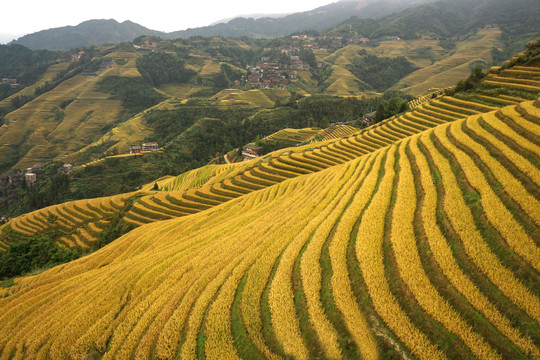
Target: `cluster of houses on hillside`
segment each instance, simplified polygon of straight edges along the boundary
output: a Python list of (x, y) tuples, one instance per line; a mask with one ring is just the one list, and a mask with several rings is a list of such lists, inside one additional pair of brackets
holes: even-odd
[[(41, 176), (45, 173), (43, 164), (39, 163), (26, 169), (26, 172), (23, 171), (2, 176), (0, 176), (0, 207), (9, 206), (13, 204), (19, 200), (19, 191), (17, 190), (22, 183), (24, 183), (28, 186), (33, 186)], [(58, 173), (68, 175), (72, 170), (73, 166), (70, 164), (64, 164), (58, 168)]]
[(254, 66), (247, 66), (248, 73), (247, 82), (254, 88), (264, 89), (273, 88), (283, 88), (291, 83), (294, 83), (298, 81), (298, 71), (309, 70), (309, 64), (305, 64), (300, 61), (298, 56), (290, 56), (291, 60), (291, 65), (274, 62), (264, 62), (270, 59), (262, 57), (262, 62)]
[(134, 48), (139, 49), (143, 49), (155, 51), (157, 48), (158, 43), (156, 41), (148, 40), (149, 39), (145, 40), (142, 43), (138, 44), (133, 44)]
[(35, 183), (38, 176), (41, 176), (43, 173), (43, 164), (36, 164), (30, 168), (28, 168), (26, 172), (13, 173), (6, 175), (0, 177), (0, 207), (11, 205), (17, 201), (19, 195), (17, 189), (21, 184), (21, 183), (26, 182), (26, 185), (31, 185)]
[(62, 57), (57, 58), (56, 61), (57, 63), (66, 62), (75, 62), (80, 60), (82, 56), (85, 52), (81, 50), (82, 51), (75, 52)]
[(10, 85), (11, 88), (18, 88), (21, 86), (17, 81), (17, 79), (11, 78), (2, 78), (2, 84), (5, 85)]
[(159, 146), (157, 142), (149, 142), (145, 143), (142, 143), (142, 145), (130, 145), (129, 150), (130, 154), (138, 154), (142, 152), (151, 151), (157, 151)]
[(323, 50), (328, 50), (329, 45), (359, 44), (365, 44), (371, 41), (369, 38), (356, 36), (354, 37), (330, 36), (324, 35), (317, 36), (299, 35), (294, 35), (290, 37), (293, 41), (292, 48), (297, 48), (301, 47), (305, 49), (309, 49), (316, 50), (320, 49)]

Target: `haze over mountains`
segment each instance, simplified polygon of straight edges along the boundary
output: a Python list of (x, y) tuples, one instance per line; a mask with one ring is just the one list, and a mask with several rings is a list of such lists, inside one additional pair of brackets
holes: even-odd
[(415, 5), (426, 3), (431, 0), (354, 0), (352, 1), (341, 1), (317, 8), (310, 11), (296, 13), (278, 18), (274, 15), (264, 16), (259, 14), (253, 17), (237, 17), (225, 23), (223, 22), (203, 27), (176, 31), (168, 33), (149, 29), (130, 21), (118, 22), (112, 19), (88, 20), (76, 26), (68, 26), (44, 30), (23, 36), (13, 42), (32, 49), (67, 50), (77, 47), (96, 45), (107, 43), (118, 43), (124, 41), (130, 41), (141, 35), (157, 35), (164, 39), (202, 35), (265, 37), (273, 37), (287, 35), (296, 31), (315, 30), (321, 31), (334, 26), (353, 16), (363, 19), (376, 18), (398, 12)]

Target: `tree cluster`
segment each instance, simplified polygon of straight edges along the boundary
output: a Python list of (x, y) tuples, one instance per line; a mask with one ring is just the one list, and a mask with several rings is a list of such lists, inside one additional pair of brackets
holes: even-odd
[(184, 83), (189, 81), (196, 73), (192, 70), (184, 68), (184, 63), (176, 56), (172, 54), (163, 52), (153, 52), (136, 59), (136, 65), (138, 70), (146, 81), (154, 86), (158, 86), (167, 83)]
[(348, 68), (354, 75), (369, 85), (375, 90), (379, 92), (385, 91), (391, 87), (404, 77), (418, 68), (403, 56), (394, 58), (386, 57), (378, 57), (363, 50), (359, 52), (360, 57), (355, 58), (352, 63)]
[(382, 100), (377, 107), (375, 114), (375, 122), (377, 123), (383, 120), (404, 112), (409, 110), (408, 100), (400, 97), (393, 97), (387, 100)]
[(16, 241), (10, 242), (10, 246), (7, 252), (0, 257), (0, 279), (5, 278), (9, 278), (21, 275), (37, 269), (47, 268), (76, 259), (78, 255), (75, 251), (55, 244), (51, 237), (45, 235), (33, 237), (22, 237)]
[(453, 89), (445, 91), (447, 95), (452, 95), (456, 92), (461, 92), (471, 90), (475, 88), (487, 74), (483, 72), (483, 69), (479, 67), (474, 67), (470, 75), (467, 79), (463, 80), (459, 80), (456, 86)]
[(98, 90), (115, 95), (113, 97), (122, 101), (122, 105), (132, 113), (136, 113), (144, 110), (157, 104), (165, 99), (165, 97), (154, 90), (154, 88), (141, 78), (133, 77), (109, 76), (102, 79), (98, 84)]

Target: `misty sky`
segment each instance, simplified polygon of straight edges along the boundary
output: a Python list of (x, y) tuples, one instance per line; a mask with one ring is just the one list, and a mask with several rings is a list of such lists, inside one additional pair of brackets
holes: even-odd
[(18, 1), (0, 0), (0, 13), (3, 17), (0, 21), (0, 43), (4, 43), (16, 37), (46, 29), (70, 25), (76, 25), (86, 20), (95, 19), (114, 19), (120, 22), (130, 20), (151, 29), (169, 32), (188, 28), (205, 26), (220, 20), (246, 14), (269, 13), (267, 14), (286, 13), (311, 10), (338, 0), (273, 0), (269, 1), (251, 0), (192, 0), (188, 1), (176, 0), (133, 0), (129, 1), (101, 0), (96, 0), (81, 2), (70, 0), (36, 0)]

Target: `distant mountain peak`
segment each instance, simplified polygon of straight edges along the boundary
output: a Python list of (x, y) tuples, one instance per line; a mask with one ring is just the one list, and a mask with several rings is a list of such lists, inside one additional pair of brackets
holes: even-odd
[(79, 47), (94, 45), (100, 45), (104, 43), (118, 43), (124, 41), (130, 41), (142, 35), (155, 35), (165, 37), (166, 33), (149, 29), (145, 27), (128, 20), (124, 21), (120, 23), (114, 19), (92, 19), (83, 22), (75, 26), (67, 26), (45, 30), (24, 36), (12, 42), (23, 45), (31, 49), (68, 50)]

